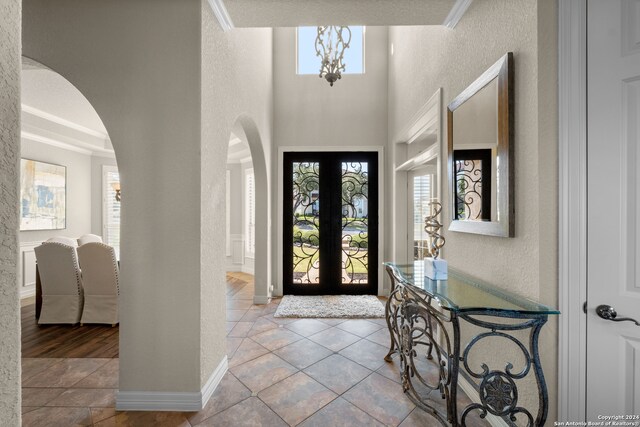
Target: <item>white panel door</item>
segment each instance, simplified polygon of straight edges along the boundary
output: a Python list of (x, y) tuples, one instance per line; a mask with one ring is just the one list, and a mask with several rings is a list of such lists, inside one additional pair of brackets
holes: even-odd
[(602, 421), (602, 416), (627, 415), (640, 415), (640, 326), (630, 321), (619, 322), (603, 319), (595, 312), (599, 305), (610, 305), (617, 313), (617, 319), (628, 317), (640, 319), (640, 145), (640, 0), (588, 0), (588, 89), (588, 245), (587, 386), (587, 420)]

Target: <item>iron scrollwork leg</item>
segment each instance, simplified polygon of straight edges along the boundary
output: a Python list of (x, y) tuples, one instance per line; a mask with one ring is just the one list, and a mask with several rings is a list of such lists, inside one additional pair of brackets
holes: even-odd
[[(457, 344), (452, 345), (444, 324), (451, 321), (431, 305), (431, 297), (415, 293), (408, 287), (404, 287), (401, 295), (400, 314), (398, 322), (399, 337), (398, 342), (402, 385), (406, 394), (416, 405), (433, 415), (441, 424), (457, 426), (456, 405), (456, 393), (455, 389), (457, 382), (454, 372), (457, 365), (452, 362), (449, 355), (454, 353)], [(436, 328), (440, 335), (436, 335)]]
[[(478, 411), (480, 418), (484, 418), (489, 414), (504, 418), (515, 424), (518, 415), (524, 415), (528, 427), (541, 426), (545, 424), (548, 408), (548, 394), (538, 350), (538, 343), (540, 331), (547, 320), (547, 315), (523, 315), (515, 314), (506, 316), (502, 313), (489, 313), (480, 311), (466, 313), (459, 315), (471, 324), (490, 330), (477, 335), (466, 345), (461, 358), (465, 371), (474, 378), (480, 380), (479, 391), (480, 403), (475, 403), (464, 408), (460, 420), (460, 425), (465, 426), (467, 416), (474, 411)], [(522, 354), (524, 358), (524, 367), (518, 372), (513, 372), (514, 365), (508, 361), (503, 369), (491, 369), (486, 363), (482, 363), (479, 371), (471, 367), (469, 361), (469, 355), (477, 343), (489, 337), (497, 337), (513, 344)], [(533, 367), (534, 374), (538, 390), (539, 403), (537, 415), (535, 419), (529, 410), (518, 405), (518, 381), (528, 376)], [(476, 319), (473, 315), (487, 315), (497, 317), (506, 317), (524, 320), (520, 323), (499, 323)], [(523, 343), (515, 336), (506, 332), (530, 329), (528, 342)]]
[(391, 290), (386, 304), (385, 305), (385, 317), (390, 336), (390, 350), (384, 358), (386, 362), (392, 362), (392, 356), (399, 351), (399, 345), (398, 341), (399, 337), (398, 321), (399, 309), (401, 300), (400, 299), (403, 285), (399, 284), (391, 270), (388, 266), (386, 269), (391, 279)]

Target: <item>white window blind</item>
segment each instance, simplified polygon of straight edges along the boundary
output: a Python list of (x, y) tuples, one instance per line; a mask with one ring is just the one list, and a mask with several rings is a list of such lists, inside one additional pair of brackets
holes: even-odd
[(121, 203), (116, 200), (116, 192), (114, 188), (114, 184), (119, 184), (120, 180), (117, 168), (108, 166), (103, 166), (103, 241), (114, 248), (117, 258), (120, 258), (119, 249), (120, 251), (120, 211)]
[(246, 169), (245, 172), (245, 249), (247, 257), (253, 258), (255, 253), (255, 181), (253, 169)]
[(413, 229), (413, 238), (414, 260), (418, 260), (423, 259), (430, 244), (430, 240), (424, 228), (424, 222), (426, 217), (430, 215), (430, 208), (429, 204), (432, 198), (431, 179), (431, 174), (426, 174), (413, 177)]

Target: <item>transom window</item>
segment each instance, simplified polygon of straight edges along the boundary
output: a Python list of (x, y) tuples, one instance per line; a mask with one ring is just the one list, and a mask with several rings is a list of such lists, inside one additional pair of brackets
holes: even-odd
[[(317, 27), (298, 27), (296, 48), (297, 52), (297, 74), (302, 75), (319, 75), (321, 66), (321, 59), (316, 55), (315, 44), (317, 33)], [(351, 33), (351, 41), (349, 47), (345, 50), (344, 57), (345, 70), (343, 74), (364, 74), (364, 44), (365, 26), (349, 26)]]

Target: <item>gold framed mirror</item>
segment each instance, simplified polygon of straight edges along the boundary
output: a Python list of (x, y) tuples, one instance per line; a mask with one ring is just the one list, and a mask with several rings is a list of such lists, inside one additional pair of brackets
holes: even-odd
[(494, 64), (450, 103), (447, 110), (448, 126), (448, 163), (450, 212), (451, 220), (449, 230), (454, 231), (505, 237), (514, 237), (514, 167), (513, 144), (514, 112), (513, 55), (510, 51)]

